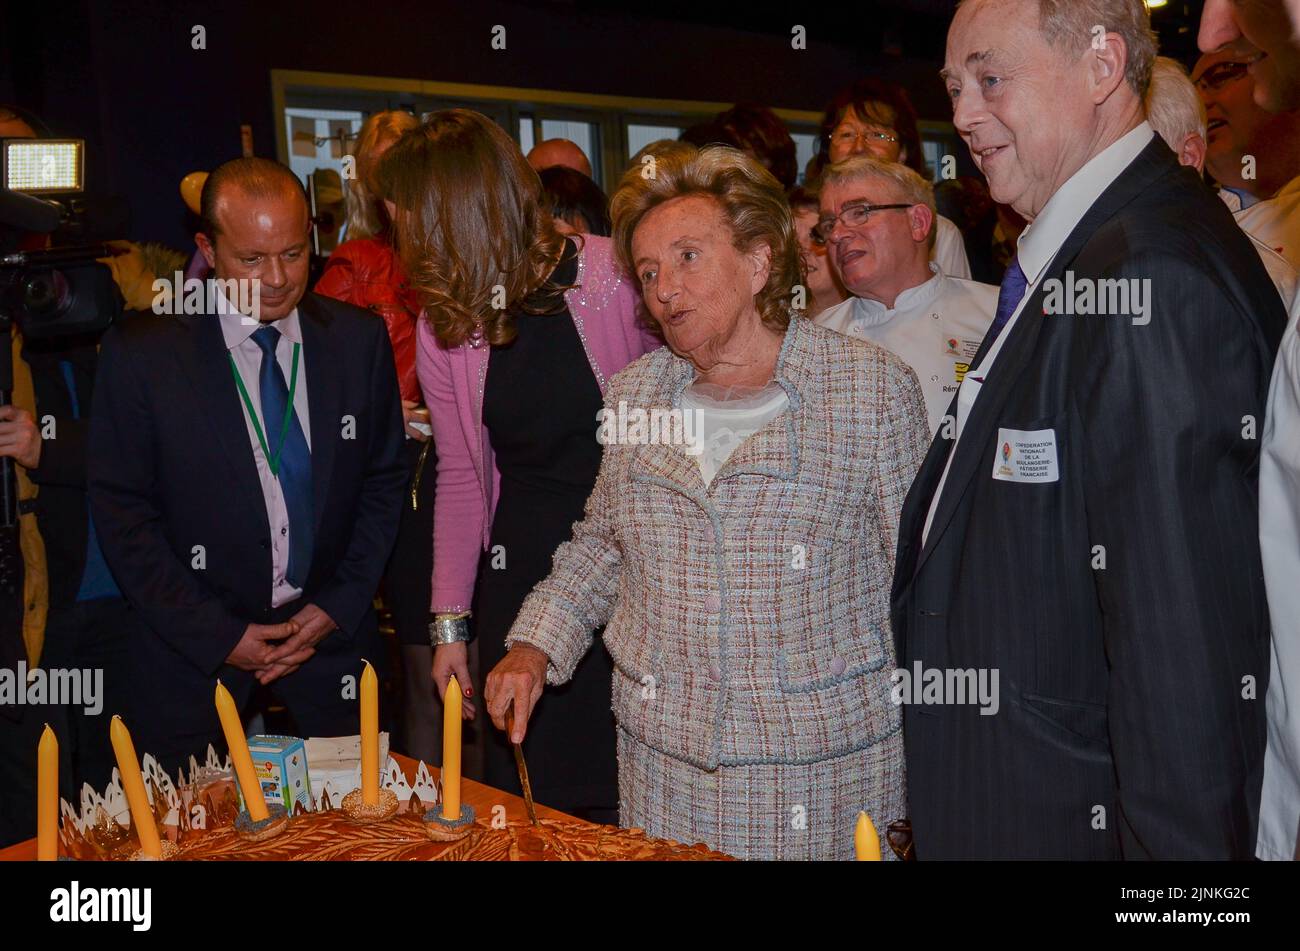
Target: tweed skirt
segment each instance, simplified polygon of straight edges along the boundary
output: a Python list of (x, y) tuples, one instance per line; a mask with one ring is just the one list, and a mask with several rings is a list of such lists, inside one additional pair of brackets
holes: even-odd
[(884, 837), (888, 824), (907, 815), (902, 730), (865, 749), (811, 764), (756, 764), (703, 770), (645, 745), (620, 728), (618, 732), (618, 772), (621, 826), (642, 828), (650, 835), (689, 844), (699, 842), (743, 860), (853, 860), (853, 840), (857, 813), (865, 809), (881, 835), (882, 859), (894, 858)]

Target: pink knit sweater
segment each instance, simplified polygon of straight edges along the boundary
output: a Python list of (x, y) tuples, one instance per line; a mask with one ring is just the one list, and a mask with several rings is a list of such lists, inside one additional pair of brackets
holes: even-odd
[[(483, 419), (483, 396), (490, 346), (447, 348), (437, 341), (427, 320), (420, 320), (417, 338), (417, 374), (430, 413), (438, 459), (433, 543), (434, 547), (431, 610), (438, 613), (469, 610), (480, 552), (487, 547), (498, 494), (499, 476)], [(661, 345), (661, 341), (644, 328), (638, 317), (638, 290), (613, 259), (612, 243), (606, 238), (584, 235), (575, 287), (564, 294), (602, 395), (610, 377), (637, 358)], [(598, 422), (592, 419), (593, 439)]]

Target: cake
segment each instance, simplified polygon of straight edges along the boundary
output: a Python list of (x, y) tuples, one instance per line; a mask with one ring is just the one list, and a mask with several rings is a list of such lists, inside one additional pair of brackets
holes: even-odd
[(303, 814), (294, 819), (284, 834), (263, 843), (248, 843), (227, 826), (182, 845), (174, 860), (309, 861), (572, 861), (595, 860), (690, 861), (728, 858), (701, 845), (689, 847), (648, 837), (640, 830), (600, 826), (585, 822), (541, 819), (535, 828), (525, 821), (513, 820), (495, 829), (480, 821), (465, 839), (448, 844), (428, 840), (421, 817), (407, 812), (381, 823), (356, 825), (337, 810)]
[[(283, 834), (258, 843), (239, 836), (233, 825), (239, 809), (228, 766), (222, 767), (210, 751), (206, 765), (193, 764), (188, 781), (174, 785), (147, 756), (144, 772), (163, 839), (176, 847), (170, 860), (309, 861), (699, 861), (731, 859), (702, 845), (689, 846), (647, 836), (643, 830), (604, 826), (554, 814), (533, 825), (523, 820), (481, 815), (465, 838), (449, 843), (429, 840), (422, 814), (436, 803), (417, 794), (436, 797), (436, 788), (422, 764), (414, 771), (415, 782), (410, 786), (392, 758), (385, 772), (385, 787), (397, 782), (402, 811), (384, 822), (358, 823), (348, 818), (325, 791), (317, 798), (315, 811), (296, 810)], [(127, 818), (117, 778), (101, 796), (85, 789), (80, 815), (64, 802), (61, 838), (63, 854), (82, 861), (113, 861), (131, 858), (139, 847), (132, 831), (113, 817)], [(187, 820), (200, 812), (205, 819), (201, 824)]]

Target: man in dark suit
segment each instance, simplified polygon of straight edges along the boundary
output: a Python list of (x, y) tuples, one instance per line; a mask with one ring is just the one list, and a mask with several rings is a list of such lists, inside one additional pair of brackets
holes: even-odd
[[(220, 738), (212, 692), (219, 677), (242, 706), (257, 682), (272, 685), (304, 736), (356, 733), (358, 720), (355, 692), (345, 692), (344, 677), (359, 675), (362, 656), (380, 659), (372, 599), (394, 538), (406, 474), (399, 456), (404, 431), (391, 349), (383, 321), (353, 306), (306, 293), (310, 226), (303, 187), (289, 169), (264, 159), (237, 159), (212, 171), (202, 194), (200, 249), (224, 286), (199, 316), (140, 314), (120, 322), (104, 338), (90, 438), (90, 503), (105, 554), (123, 592), (149, 628), (130, 645), (137, 688), (128, 715), (138, 751), (152, 753), (173, 770)], [(182, 311), (181, 295), (159, 294), (154, 310)]]
[(954, 106), (954, 122), (988, 179), (993, 197), (1031, 220), (1003, 282), (997, 315), (910, 492), (902, 515), (892, 617), (902, 670), (950, 684), (956, 671), (997, 672), (999, 703), (981, 708), (939, 688), (905, 708), (904, 729), (915, 844), (919, 858), (1248, 858), (1253, 854), (1263, 753), (1269, 629), (1256, 528), (1259, 446), (1269, 375), (1286, 314), (1258, 257), (1220, 201), (1152, 132), (1141, 109), (1156, 48), (1141, 0), (966, 0), (950, 28), (944, 74)]

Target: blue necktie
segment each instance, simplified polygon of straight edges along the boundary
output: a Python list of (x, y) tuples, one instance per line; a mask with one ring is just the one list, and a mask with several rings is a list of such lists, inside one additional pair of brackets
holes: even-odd
[[(293, 412), (279, 454), (278, 478), (285, 501), (290, 525), (290, 546), (286, 580), (295, 587), (303, 587), (311, 564), (314, 526), (311, 457), (298, 416)], [(259, 379), (261, 405), (266, 445), (274, 458), (281, 433), (288, 400), (288, 388), (275, 354), (282, 333), (274, 326), (263, 326), (251, 335), (262, 351)]]
[(1019, 264), (1017, 254), (1010, 262), (1002, 280), (994, 319), (986, 333), (985, 342), (990, 347), (1000, 332), (1015, 311), (1022, 299), (1028, 284), (1027, 278)]

